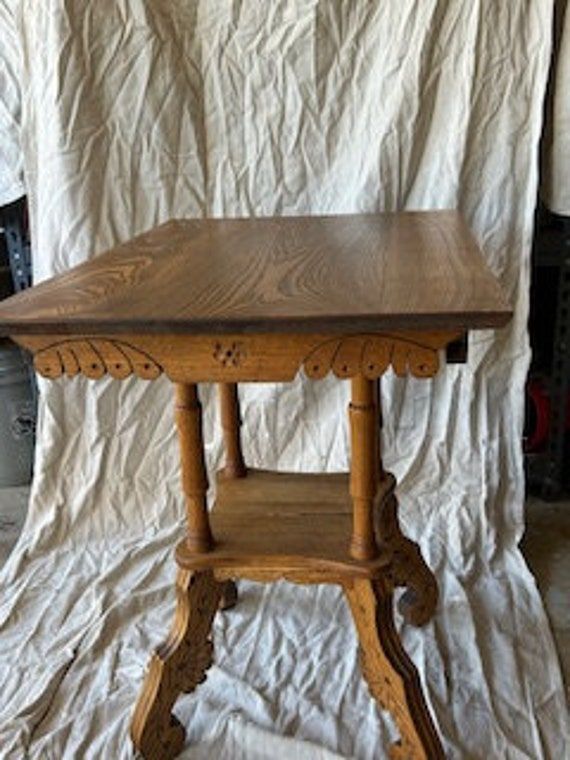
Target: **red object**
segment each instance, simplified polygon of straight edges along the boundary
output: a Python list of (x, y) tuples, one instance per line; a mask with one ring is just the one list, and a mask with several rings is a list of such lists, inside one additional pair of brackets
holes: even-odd
[[(540, 378), (532, 378), (527, 385), (527, 422), (529, 429), (525, 439), (525, 452), (530, 453), (540, 452), (546, 448), (550, 434), (551, 399), (545, 382)], [(570, 431), (570, 394), (567, 399), (565, 428)]]

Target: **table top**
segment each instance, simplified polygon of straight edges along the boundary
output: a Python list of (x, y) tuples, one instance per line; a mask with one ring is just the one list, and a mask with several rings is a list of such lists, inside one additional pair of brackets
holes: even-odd
[(462, 217), (455, 210), (362, 215), (228, 219), (173, 220), (0, 303), (0, 335), (159, 333), (181, 333), (356, 332), (364, 330), (418, 330), (491, 328), (503, 326), (513, 313)]

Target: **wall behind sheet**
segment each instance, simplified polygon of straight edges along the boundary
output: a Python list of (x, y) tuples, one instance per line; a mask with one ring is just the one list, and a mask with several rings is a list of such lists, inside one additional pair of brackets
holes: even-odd
[[(404, 630), (405, 640), (423, 677), (450, 757), (545, 757), (562, 755), (566, 724), (563, 691), (550, 635), (534, 583), (515, 547), (523, 528), (522, 422), (524, 381), (529, 358), (526, 330), (529, 251), (537, 183), (537, 149), (549, 55), (552, 2), (473, 0), (328, 1), (304, 0), (149, 3), (141, 1), (25, 0), (18, 4), (16, 31), (22, 45), (24, 114), (22, 135), (27, 188), (30, 195), (37, 280), (65, 269), (171, 217), (319, 213), (458, 207), (464, 212), (516, 309), (509, 329), (472, 335), (468, 366), (451, 367), (432, 382), (385, 379), (385, 459), (401, 480), (406, 529), (418, 538), (441, 583), (442, 602), (438, 618), (426, 631)], [(148, 649), (162, 636), (171, 612), (169, 548), (182, 527), (177, 458), (168, 383), (78, 381), (40, 384), (43, 396), (33, 500), (25, 533), (3, 577), (10, 597), (3, 615), (12, 653), (37, 683), (33, 702), (0, 657), (0, 690), (12, 700), (3, 738), (11, 746), (68, 756), (96, 756), (124, 756), (124, 733)], [(280, 588), (274, 597), (321, 615), (323, 630), (306, 649), (301, 628), (284, 633), (279, 627), (234, 617), (235, 630), (247, 638), (248, 625), (257, 625), (259, 640), (248, 656), (248, 669), (234, 667), (231, 692), (225, 680), (242, 639), (225, 626), (219, 662), (194, 708), (194, 740), (207, 725), (223, 732), (218, 716), (230, 700), (234, 711), (273, 731), (297, 735), (349, 756), (367, 757), (388, 730), (369, 706), (352, 653), (341, 673), (334, 644), (354, 653), (354, 644), (325, 637), (331, 616), (347, 622), (334, 594)], [(346, 469), (346, 387), (333, 379), (313, 384), (300, 377), (290, 386), (250, 386), (242, 388), (245, 454), (250, 463), (287, 469)], [(288, 653), (287, 636), (296, 642), (296, 660), (317, 663), (314, 678), (291, 697), (275, 668)], [(207, 403), (207, 440), (210, 465), (220, 458), (215, 406)], [(319, 721), (298, 698), (304, 688), (319, 702)], [(30, 660), (23, 620), (41, 657)], [(261, 607), (279, 603), (264, 590)], [(39, 583), (55, 583), (39, 600)], [(337, 702), (347, 688), (354, 702)], [(80, 721), (67, 717), (81, 704)]]

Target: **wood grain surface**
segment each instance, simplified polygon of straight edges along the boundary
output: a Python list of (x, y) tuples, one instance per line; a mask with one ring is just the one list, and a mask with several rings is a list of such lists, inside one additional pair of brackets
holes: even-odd
[(510, 307), (461, 216), (453, 210), (390, 214), (205, 220), (174, 220), (0, 303), (0, 335), (36, 334), (203, 333), (337, 332), (352, 333), (390, 329), (471, 329), (503, 326), (511, 316)]
[(228, 335), (154, 334), (92, 336), (16, 335), (13, 339), (34, 354), (34, 366), (41, 375), (51, 379), (82, 374), (91, 379), (98, 379), (107, 373), (119, 380), (133, 374), (145, 380), (153, 380), (163, 372), (174, 382), (218, 382), (283, 381), (292, 380), (301, 366), (310, 379), (323, 379), (330, 371), (343, 380), (360, 374), (371, 379), (381, 376), (391, 365), (398, 376), (433, 377), (439, 369), (439, 351), (459, 336), (460, 332), (415, 330), (375, 334), (334, 335), (302, 333), (232, 334)]
[(178, 565), (192, 570), (213, 569), (219, 578), (234, 577), (268, 580), (284, 577), (298, 582), (339, 582), (355, 577), (375, 577), (388, 563), (382, 555), (363, 562), (352, 559), (349, 552), (352, 527), (352, 507), (348, 484), (349, 474), (297, 474), (262, 471), (251, 469), (244, 479), (228, 479), (218, 474), (215, 505), (210, 515), (214, 541), (213, 551), (203, 554), (190, 550), (186, 541), (177, 548)]
[(191, 551), (206, 552), (211, 548), (213, 542), (210, 528), (207, 501), (208, 482), (203, 441), (202, 418), (202, 410), (196, 384), (180, 383), (176, 385), (175, 400), (175, 416), (178, 433), (181, 462), (182, 488), (184, 493), (186, 505), (187, 529), (186, 541)]
[(445, 760), (445, 755), (422, 693), (420, 678), (415, 667), (402, 646), (394, 625), (392, 595), (382, 576), (372, 580), (355, 579), (352, 583), (344, 585), (344, 591), (352, 612), (360, 644), (360, 659), (363, 675), (368, 684), (371, 694), (382, 708), (390, 712), (400, 733), (400, 738), (391, 744), (388, 751), (389, 760)]
[(131, 737), (135, 747), (145, 760), (172, 760), (183, 750), (186, 732), (184, 727), (171, 712), (179, 694), (192, 692), (205, 679), (207, 670), (212, 663), (213, 649), (210, 633), (213, 618), (219, 606), (224, 587), (216, 581), (211, 572), (194, 573), (179, 569), (176, 585), (177, 605), (172, 627), (168, 637), (152, 655), (141, 692), (138, 698), (131, 725)]
[(373, 559), (378, 553), (374, 529), (374, 508), (379, 485), (378, 449), (376, 443), (379, 425), (379, 414), (375, 382), (359, 375), (351, 381), (351, 401), (349, 405), (350, 438), (351, 444), (350, 487), (353, 510), (353, 524), (350, 551), (352, 557), (359, 560)]

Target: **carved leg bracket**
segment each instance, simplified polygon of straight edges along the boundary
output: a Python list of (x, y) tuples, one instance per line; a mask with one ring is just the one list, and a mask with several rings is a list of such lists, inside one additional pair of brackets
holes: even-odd
[(176, 586), (177, 604), (174, 622), (168, 638), (154, 653), (135, 710), (131, 725), (131, 737), (135, 747), (146, 760), (168, 760), (181, 752), (185, 738), (185, 729), (171, 712), (175, 702), (181, 692), (190, 692), (205, 679), (205, 674), (212, 661), (212, 645), (209, 635), (213, 618), (222, 597), (223, 585), (216, 581), (211, 571), (195, 572), (180, 569), (178, 573)]
[(384, 575), (393, 590), (397, 587), (405, 587), (406, 589), (399, 602), (398, 608), (406, 621), (416, 626), (424, 625), (433, 617), (437, 605), (438, 595), (437, 583), (433, 574), (424, 561), (417, 544), (403, 535), (400, 528), (398, 518), (398, 502), (394, 492), (396, 484), (394, 476), (389, 473), (383, 473), (384, 487), (382, 500), (378, 506), (376, 517), (376, 528), (381, 548), (389, 558), (389, 564)]
[(220, 611), (226, 611), (231, 609), (236, 606), (238, 599), (238, 591), (236, 582), (232, 579), (223, 582), (222, 594), (219, 606)]
[(422, 694), (421, 686), (416, 669), (402, 647), (393, 624), (392, 593), (383, 578), (372, 580), (356, 580), (345, 586), (344, 590), (352, 612), (360, 641), (361, 668), (372, 695), (381, 706), (392, 714), (400, 734), (400, 739), (390, 746), (390, 757), (394, 760), (443, 760), (444, 756), (441, 744)]

